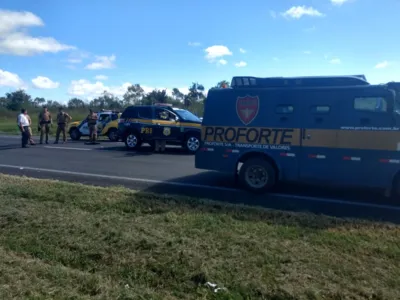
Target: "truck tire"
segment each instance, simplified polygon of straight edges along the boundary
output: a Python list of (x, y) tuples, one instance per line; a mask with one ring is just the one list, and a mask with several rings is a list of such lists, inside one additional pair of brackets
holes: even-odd
[(132, 132), (128, 133), (125, 139), (125, 144), (127, 149), (130, 150), (136, 150), (140, 148), (142, 143), (142, 142), (139, 136), (136, 132)]
[(264, 193), (271, 190), (275, 186), (276, 182), (276, 172), (273, 166), (266, 160), (260, 157), (255, 158), (251, 158), (245, 161), (240, 169), (239, 174), (239, 182), (242, 187), (247, 190), (259, 194)]

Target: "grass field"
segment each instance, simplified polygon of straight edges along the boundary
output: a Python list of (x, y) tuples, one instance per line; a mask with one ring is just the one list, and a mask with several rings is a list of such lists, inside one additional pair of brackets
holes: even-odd
[[(18, 116), (19, 112), (15, 112), (4, 110), (0, 110), (0, 133), (7, 134), (20, 134), (16, 121)], [(28, 113), (31, 118), (32, 122), (32, 133), (37, 136), (39, 133), (37, 129), (39, 109), (33, 109), (28, 111)], [(70, 114), (73, 119), (72, 121), (78, 121), (82, 120), (87, 116), (88, 112), (85, 110), (65, 110)], [(54, 124), (50, 131), (51, 135), (55, 135), (56, 131), (56, 123), (55, 119), (57, 112), (55, 109), (55, 111), (51, 111), (53, 119)]]
[[(400, 299), (400, 226), (269, 210), (226, 205), (205, 200), (148, 194), (120, 188), (101, 188), (77, 184), (0, 175), (0, 299), (276, 299)], [(215, 292), (204, 284), (209, 281), (227, 289)]]

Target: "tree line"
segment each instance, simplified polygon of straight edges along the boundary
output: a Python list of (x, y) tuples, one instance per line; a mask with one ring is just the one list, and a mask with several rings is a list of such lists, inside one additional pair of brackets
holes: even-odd
[[(34, 98), (25, 91), (21, 89), (10, 93), (6, 93), (4, 97), (0, 97), (0, 107), (7, 110), (16, 111), (20, 110), (22, 107), (27, 108), (38, 108), (46, 105), (50, 109), (54, 109), (60, 107), (72, 109), (80, 109), (91, 108), (95, 110), (105, 109), (116, 110), (123, 110), (125, 107), (133, 105), (151, 105), (155, 103), (168, 103), (174, 106), (187, 109), (200, 116), (203, 116), (204, 102), (206, 98), (204, 85), (197, 83), (192, 83), (187, 94), (182, 93), (178, 88), (173, 88), (171, 97), (165, 89), (161, 90), (155, 89), (147, 94), (139, 84), (134, 84), (128, 87), (124, 95), (120, 98), (106, 91), (96, 98), (90, 101), (85, 101), (79, 98), (72, 98), (65, 104), (52, 100), (39, 97)], [(213, 88), (229, 87), (229, 83), (225, 80), (217, 83)]]

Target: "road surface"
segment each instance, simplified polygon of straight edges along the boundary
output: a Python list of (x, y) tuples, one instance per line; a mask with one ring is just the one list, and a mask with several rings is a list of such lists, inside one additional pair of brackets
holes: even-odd
[(16, 136), (0, 136), (0, 172), (6, 174), (23, 175), (41, 178), (50, 178), (99, 185), (120, 185), (148, 192), (172, 193), (205, 198), (249, 205), (256, 205), (284, 210), (301, 211), (306, 211), (344, 217), (371, 218), (396, 222), (400, 222), (400, 207), (388, 202), (385, 198), (370, 192), (334, 190), (289, 186), (279, 187), (276, 193), (260, 196), (253, 195), (235, 188), (235, 183), (233, 176), (194, 169), (194, 156), (187, 154), (179, 148), (174, 147), (161, 154), (154, 153), (145, 148), (140, 151), (134, 152), (126, 151), (123, 143), (102, 142), (98, 145), (85, 145), (83, 141), (74, 142), (70, 141), (65, 144), (57, 144), (39, 145), (24, 149), (20, 147), (20, 138)]

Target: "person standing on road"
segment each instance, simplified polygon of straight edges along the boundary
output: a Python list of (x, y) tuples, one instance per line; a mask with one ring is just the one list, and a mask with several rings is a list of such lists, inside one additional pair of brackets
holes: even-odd
[(48, 143), (48, 139), (49, 135), (50, 127), (52, 124), (52, 119), (51, 114), (48, 110), (46, 106), (44, 106), (43, 109), (43, 111), (39, 113), (38, 122), (39, 120), (38, 128), (40, 131), (40, 144), (42, 144), (44, 135), (45, 135), (45, 141), (47, 145)]
[(29, 144), (32, 145), (36, 145), (32, 137), (33, 137), (32, 128), (31, 129), (32, 123), (30, 116), (26, 113), (26, 117), (29, 123)]
[(66, 143), (66, 131), (67, 123), (72, 120), (72, 117), (68, 114), (65, 112), (64, 112), (62, 107), (59, 108), (59, 112), (57, 115), (57, 125), (58, 125), (56, 133), (56, 138), (54, 144), (58, 144), (60, 134), (62, 131), (63, 137), (63, 143)]
[(27, 145), (30, 138), (29, 127), (30, 127), (29, 124), (28, 118), (26, 117), (27, 111), (26, 109), (21, 109), (21, 113), (18, 115), (17, 122), (19, 128), (21, 132), (22, 142), (22, 148), (27, 148)]
[(96, 143), (97, 135), (97, 120), (98, 118), (96, 113), (91, 109), (89, 110), (89, 114), (86, 119), (88, 124), (89, 129), (89, 133), (90, 143), (94, 144)]

